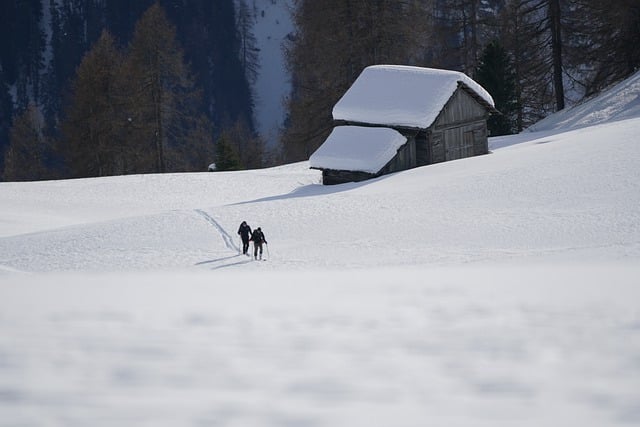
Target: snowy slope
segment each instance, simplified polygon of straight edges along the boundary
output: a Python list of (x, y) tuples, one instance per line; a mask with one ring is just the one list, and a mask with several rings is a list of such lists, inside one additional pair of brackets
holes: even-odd
[(530, 140), (532, 136), (528, 133), (532, 133), (541, 138), (547, 135), (551, 136), (559, 132), (610, 123), (623, 120), (640, 117), (640, 71), (622, 81), (595, 97), (587, 99), (576, 105), (553, 114), (540, 121), (527, 129), (521, 135), (491, 138), (489, 142), (489, 149), (496, 149)]
[[(640, 208), (640, 116), (573, 129), (560, 127), (492, 140), (493, 154), (419, 168), (367, 182), (327, 187), (318, 184), (320, 172), (308, 169), (308, 162), (257, 171), (135, 176), (32, 183), (0, 183), (0, 426), (214, 425), (240, 426), (627, 426), (640, 424)], [(237, 228), (242, 220), (264, 229), (268, 242), (265, 263), (238, 254)]]
[(501, 262), (514, 258), (554, 259), (565, 256), (578, 261), (604, 259), (622, 260), (637, 257), (640, 250), (640, 188), (640, 145), (636, 141), (640, 118), (538, 138), (531, 133), (531, 141), (495, 151), (492, 155), (433, 165), (385, 177), (372, 182), (326, 187), (319, 185), (319, 171), (309, 170), (307, 162), (271, 170), (238, 173), (143, 176), (26, 184), (2, 184), (3, 209), (0, 248), (1, 264), (9, 268), (28, 271), (143, 270), (165, 267), (191, 268), (200, 261), (214, 261), (204, 267), (221, 267), (239, 260), (233, 258), (237, 227), (242, 220), (264, 229), (275, 259), (263, 268), (368, 267), (379, 265), (382, 259), (385, 265), (447, 265), (481, 261)]
[(577, 105), (552, 115), (530, 127), (527, 131), (543, 131), (583, 127), (636, 117), (640, 116), (640, 71), (593, 98), (585, 100)]

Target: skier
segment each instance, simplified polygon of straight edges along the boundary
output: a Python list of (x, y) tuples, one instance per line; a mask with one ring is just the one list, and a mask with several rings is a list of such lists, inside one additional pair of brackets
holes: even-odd
[(240, 226), (238, 230), (237, 234), (241, 236), (242, 243), (243, 249), (243, 254), (248, 255), (247, 252), (248, 252), (250, 236), (252, 235), (252, 231), (250, 226), (245, 222), (247, 221), (243, 221)]
[(256, 228), (253, 232), (250, 240), (253, 241), (254, 249), (254, 260), (258, 258), (258, 249), (259, 251), (259, 258), (261, 261), (263, 250), (262, 245), (267, 243), (266, 239), (260, 227)]

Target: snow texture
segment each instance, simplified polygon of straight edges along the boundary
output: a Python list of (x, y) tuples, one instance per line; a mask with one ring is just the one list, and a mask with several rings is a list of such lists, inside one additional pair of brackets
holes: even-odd
[[(490, 141), (492, 154), (421, 167), (367, 181), (327, 187), (319, 184), (320, 174), (306, 162), (255, 171), (127, 176), (26, 183), (0, 183), (0, 426), (164, 426), (463, 427), (626, 427), (640, 425), (640, 177), (640, 116), (575, 129), (559, 128)], [(266, 232), (268, 262), (257, 262), (239, 253), (237, 230), (242, 219)], [(588, 106), (594, 117), (601, 111), (595, 98)]]
[(377, 127), (339, 126), (334, 128), (322, 146), (312, 154), (309, 161), (312, 168), (355, 171), (359, 171), (377, 174), (396, 154), (398, 149), (408, 140), (398, 132), (392, 129)]
[(558, 112), (544, 119), (527, 129), (530, 132), (535, 131), (539, 132), (560, 129), (573, 129), (640, 116), (640, 72), (617, 84), (602, 93), (595, 99), (586, 100), (577, 105)]
[(365, 68), (353, 84), (333, 108), (333, 119), (351, 122), (426, 129), (433, 123), (442, 109), (458, 87), (459, 82), (464, 83), (489, 104), (494, 106), (494, 101), (487, 91), (463, 73), (436, 69), (394, 65), (376, 65)]

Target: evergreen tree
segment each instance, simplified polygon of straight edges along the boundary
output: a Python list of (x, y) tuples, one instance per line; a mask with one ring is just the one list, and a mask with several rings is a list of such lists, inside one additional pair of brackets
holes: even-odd
[(255, 169), (263, 167), (263, 160), (265, 148), (264, 141), (251, 130), (245, 122), (239, 120), (232, 126), (224, 130), (225, 137), (228, 141), (235, 149), (237, 153), (240, 166), (245, 169)]
[(517, 105), (515, 87), (515, 74), (509, 56), (499, 42), (495, 41), (485, 47), (480, 63), (475, 75), (475, 80), (481, 85), (490, 93), (494, 100), (496, 109), (500, 111), (501, 115), (493, 115), (488, 120), (488, 128), (492, 136), (513, 134), (515, 130), (515, 116), (517, 109)]
[(205, 171), (213, 158), (215, 157), (213, 139), (213, 127), (209, 119), (205, 116), (196, 112), (195, 106), (192, 107), (194, 116), (183, 116), (183, 125), (184, 133), (178, 142), (168, 145), (167, 150), (167, 170), (177, 172)]
[(515, 87), (517, 109), (516, 114), (516, 131), (520, 131), (541, 119), (554, 110), (554, 94), (550, 64), (552, 55), (549, 43), (549, 36), (547, 28), (544, 24), (546, 17), (544, 5), (537, 0), (510, 0), (502, 14), (502, 44), (513, 59), (513, 65), (516, 78)]
[(241, 168), (240, 160), (236, 148), (231, 143), (226, 133), (222, 133), (216, 142), (215, 159), (216, 171), (229, 171), (242, 169)]
[[(169, 18), (180, 31), (171, 33), (185, 45), (186, 62), (192, 65), (195, 72), (191, 79), (189, 92), (193, 94), (194, 79), (200, 91), (200, 96), (179, 96), (173, 109), (177, 111), (188, 111), (182, 116), (176, 114), (164, 130), (166, 147), (155, 143), (153, 149), (141, 142), (130, 158), (128, 169), (140, 171), (158, 171), (159, 156), (153, 165), (148, 159), (148, 154), (162, 149), (176, 158), (164, 160), (166, 168), (201, 168), (202, 159), (194, 159), (193, 150), (177, 145), (178, 135), (186, 135), (205, 152), (212, 152), (211, 135), (211, 121), (215, 121), (218, 133), (241, 120), (255, 134), (253, 111), (254, 100), (251, 85), (255, 81), (257, 69), (255, 39), (252, 33), (253, 15), (240, 3), (237, 16), (233, 0), (185, 0), (178, 2), (171, 0), (157, 0), (170, 11)], [(135, 25), (155, 0), (128, 1), (124, 0), (26, 0), (18, 2), (10, 0), (0, 3), (0, 66), (2, 70), (0, 88), (12, 94), (17, 108), (24, 109), (29, 101), (36, 102), (44, 113), (47, 125), (47, 133), (59, 138), (61, 131), (59, 121), (67, 121), (62, 113), (70, 111), (71, 85), (76, 69), (103, 29), (107, 28), (123, 46), (132, 46)], [(133, 140), (143, 132), (143, 128), (149, 121), (131, 116), (125, 133), (126, 139)], [(47, 51), (47, 63), (43, 64), (45, 42), (43, 29), (50, 35), (50, 47)], [(44, 4), (49, 18), (43, 21)], [(8, 117), (13, 117), (13, 103)]]
[(5, 81), (2, 70), (0, 70), (0, 176), (2, 176), (4, 161), (4, 155), (9, 143), (9, 132), (11, 125), (13, 110), (13, 104), (9, 93), (8, 86)]
[(5, 155), (4, 177), (5, 181), (31, 181), (51, 178), (47, 165), (50, 154), (50, 145), (44, 135), (43, 128), (44, 122), (35, 105), (31, 103), (24, 112), (16, 117), (10, 132), (10, 142)]
[(548, 0), (549, 28), (551, 35), (552, 69), (553, 77), (553, 84), (557, 111), (564, 109), (565, 105), (565, 97), (563, 75), (563, 52), (562, 29), (563, 25), (562, 20), (562, 13), (560, 5), (560, 0)]
[(127, 117), (123, 116), (121, 109), (123, 102), (118, 90), (121, 81), (124, 77), (121, 73), (123, 59), (110, 33), (104, 31), (100, 38), (85, 56), (78, 68), (70, 104), (62, 126), (64, 138), (64, 150), (71, 175), (75, 177), (101, 176), (125, 173), (127, 151), (121, 143)]
[[(126, 107), (132, 126), (127, 139), (130, 146), (136, 145), (138, 149), (137, 168), (138, 172), (166, 172), (170, 170), (168, 165), (179, 163), (168, 158), (168, 153), (177, 153), (182, 150), (172, 150), (171, 146), (195, 142), (190, 138), (195, 128), (208, 128), (201, 123), (207, 120), (195, 111), (197, 93), (194, 89), (192, 80), (183, 59), (183, 53), (176, 39), (175, 27), (169, 22), (163, 9), (157, 2), (147, 10), (136, 25), (127, 60), (126, 71), (129, 76), (124, 89), (129, 98)], [(211, 142), (207, 140), (194, 141), (201, 146)]]

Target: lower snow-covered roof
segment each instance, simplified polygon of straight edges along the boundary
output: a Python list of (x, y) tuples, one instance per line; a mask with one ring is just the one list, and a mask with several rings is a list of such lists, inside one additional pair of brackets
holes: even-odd
[(395, 155), (400, 147), (406, 143), (407, 139), (401, 134), (393, 129), (377, 127), (343, 126), (336, 126), (324, 143), (309, 157), (311, 168), (367, 172), (375, 174), (381, 170)]
[(333, 108), (333, 119), (342, 121), (426, 129), (433, 124), (441, 110), (457, 89), (460, 83), (478, 99), (492, 108), (495, 104), (490, 94), (476, 82), (462, 72), (418, 67), (394, 65), (376, 65), (365, 68), (353, 84)]

